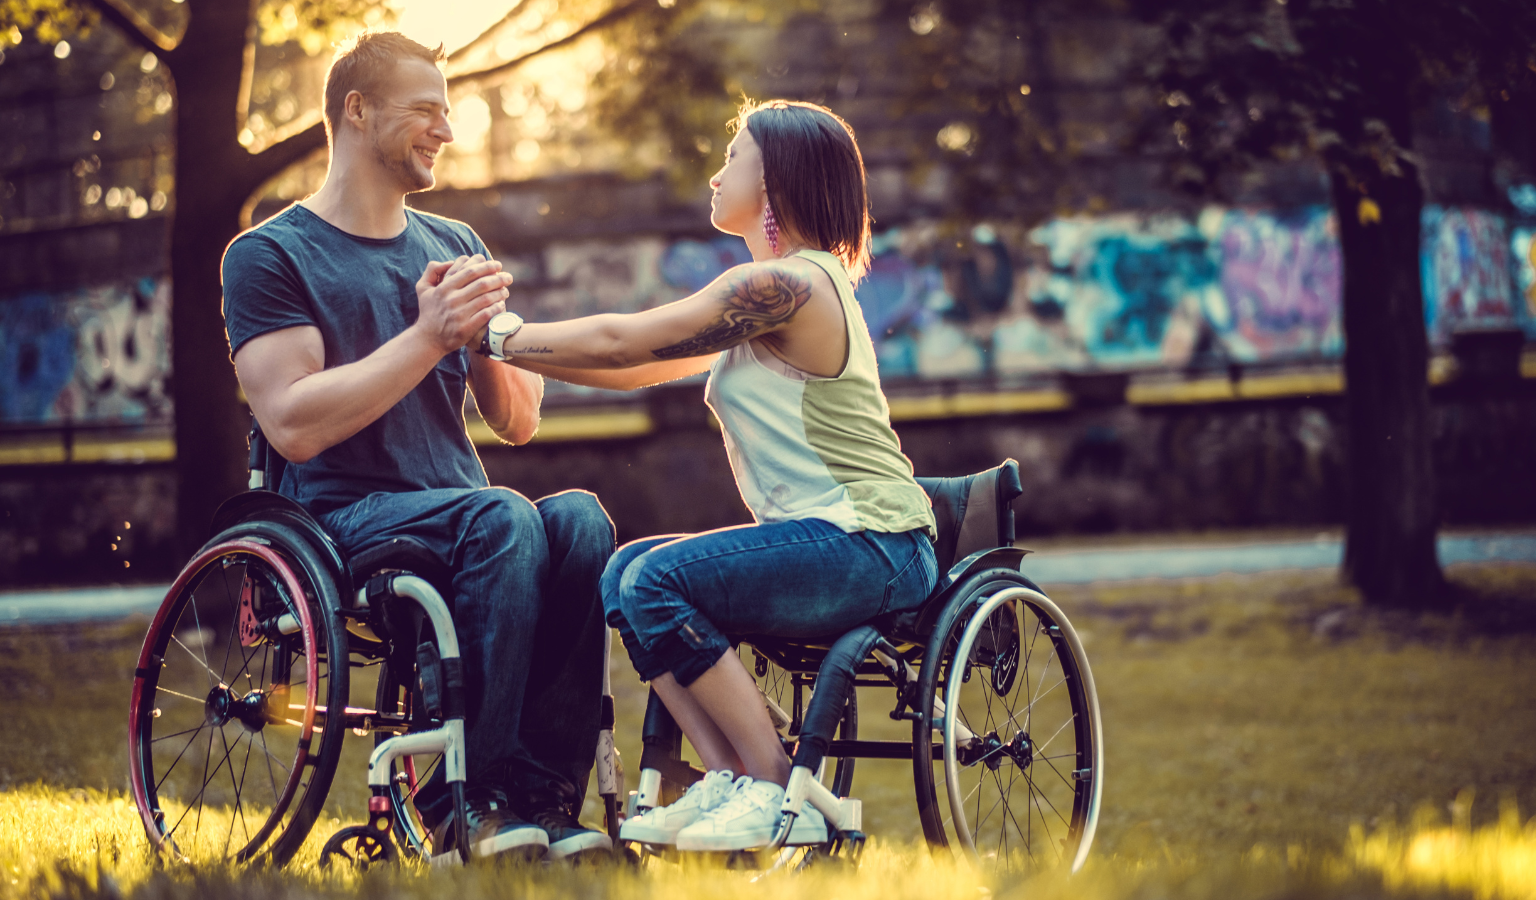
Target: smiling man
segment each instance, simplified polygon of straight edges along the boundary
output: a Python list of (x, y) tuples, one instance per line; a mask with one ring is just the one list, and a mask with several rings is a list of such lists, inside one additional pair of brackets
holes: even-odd
[[(538, 426), (542, 378), (468, 352), (466, 346), (503, 307), (511, 281), (468, 225), (406, 208), (405, 195), (433, 187), (436, 155), (452, 139), (441, 49), (431, 50), (393, 31), (365, 34), (339, 51), (327, 76), (324, 104), (331, 160), (322, 189), (234, 239), (223, 259), (224, 315), (238, 378), (271, 445), (290, 463), (276, 489), (307, 507), (350, 554), (405, 535), (421, 541), (455, 574), (450, 598), (465, 661), (469, 828), (474, 854), (567, 858), (610, 850), (608, 837), (576, 821), (596, 750), (604, 631), (597, 581), (613, 548), (613, 525), (592, 494), (573, 490), (532, 502), (511, 490), (490, 487), (461, 414), (467, 388), (492, 430), (509, 443), (527, 442)], [(435, 834), (433, 856), (454, 854), (451, 804), (440, 771), (417, 796), (417, 808)]]

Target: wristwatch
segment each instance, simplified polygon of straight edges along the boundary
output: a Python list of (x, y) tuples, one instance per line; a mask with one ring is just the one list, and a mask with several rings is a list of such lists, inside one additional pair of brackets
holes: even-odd
[(517, 333), (524, 323), (523, 319), (514, 312), (503, 312), (491, 317), (478, 352), (495, 360), (505, 360), (504, 347), (505, 341)]

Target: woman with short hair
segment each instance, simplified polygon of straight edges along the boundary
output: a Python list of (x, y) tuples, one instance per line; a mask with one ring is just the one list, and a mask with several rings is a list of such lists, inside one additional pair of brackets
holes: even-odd
[[(603, 388), (632, 389), (710, 371), (705, 400), (720, 422), (734, 477), (757, 523), (698, 534), (655, 537), (632, 542), (615, 553), (601, 581), (608, 623), (618, 628), (640, 677), (651, 683), (710, 771), (678, 801), (627, 820), (620, 837), (689, 850), (732, 850), (763, 846), (773, 835), (791, 766), (754, 682), (732, 649), (730, 636), (814, 637), (839, 635), (879, 614), (916, 608), (928, 597), (937, 579), (932, 508), (900, 449), (877, 374), (875, 351), (852, 288), (868, 266), (870, 233), (864, 166), (853, 132), (841, 118), (814, 103), (773, 101), (743, 106), (722, 168), (712, 179), (712, 224), (721, 231), (744, 237), (755, 261), (732, 268), (696, 295), (638, 314), (594, 316), (556, 323), (523, 324), (509, 313), (493, 321), (484, 352), (560, 380)], [(808, 805), (791, 832), (792, 845), (826, 841), (825, 819)]]

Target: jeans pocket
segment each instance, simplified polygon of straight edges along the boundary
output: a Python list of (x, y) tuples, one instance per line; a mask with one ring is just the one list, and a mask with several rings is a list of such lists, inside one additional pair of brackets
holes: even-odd
[(913, 553), (906, 565), (887, 583), (880, 613), (904, 611), (915, 608), (926, 600), (937, 579), (936, 562), (931, 545), (926, 538), (920, 535), (913, 535)]

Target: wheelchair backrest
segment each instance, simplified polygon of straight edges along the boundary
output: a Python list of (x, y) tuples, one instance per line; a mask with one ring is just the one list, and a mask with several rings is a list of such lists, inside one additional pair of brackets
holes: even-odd
[(938, 529), (938, 540), (935, 547), (939, 573), (945, 572), (956, 562), (977, 551), (1011, 546), (1015, 539), (1014, 517), (1010, 502), (1023, 493), (1016, 460), (1008, 459), (998, 466), (972, 475), (946, 478), (917, 477), (917, 482), (928, 494), (932, 502)]

